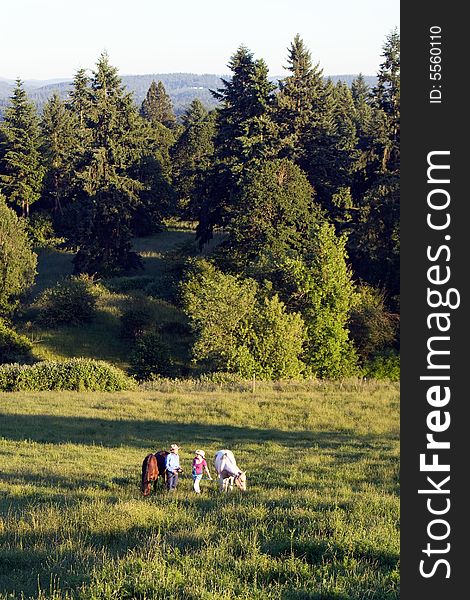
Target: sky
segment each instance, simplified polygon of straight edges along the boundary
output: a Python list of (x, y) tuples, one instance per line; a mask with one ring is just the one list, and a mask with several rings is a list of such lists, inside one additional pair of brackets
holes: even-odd
[(5, 0), (1, 2), (0, 49), (0, 78), (47, 79), (72, 77), (79, 68), (93, 68), (100, 54), (106, 49), (112, 65), (117, 67), (121, 75), (180, 72), (228, 74), (227, 61), (241, 43), (247, 46), (257, 58), (262, 58), (267, 62), (271, 75), (283, 75), (289, 44), (298, 32), (311, 52), (314, 63), (319, 63), (325, 75), (362, 73), (366, 75), (376, 74), (381, 60), (382, 47), (386, 37), (394, 28), (399, 28), (399, 0), (236, 0), (230, 2), (224, 0)]

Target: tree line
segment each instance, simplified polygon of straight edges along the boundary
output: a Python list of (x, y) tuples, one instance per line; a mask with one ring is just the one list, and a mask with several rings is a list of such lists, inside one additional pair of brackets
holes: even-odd
[[(219, 231), (224, 235), (210, 263), (201, 260), (189, 267), (182, 295), (197, 335), (199, 358), (223, 361), (220, 367), (246, 373), (264, 369), (273, 376), (273, 347), (282, 342), (295, 349), (289, 373), (308, 368), (323, 376), (339, 376), (353, 372), (357, 365), (379, 349), (396, 344), (395, 316), (399, 309), (399, 157), (400, 127), (399, 36), (395, 30), (386, 37), (376, 86), (370, 89), (360, 74), (349, 86), (326, 79), (299, 35), (294, 38), (287, 52), (287, 76), (277, 83), (270, 82), (266, 63), (241, 45), (229, 60), (230, 75), (213, 94), (219, 105), (210, 111), (196, 98), (178, 120), (163, 83), (153, 81), (141, 106), (136, 105), (104, 52), (90, 77), (84, 69), (77, 72), (68, 99), (52, 96), (39, 116), (19, 79), (0, 127), (0, 190), (3, 204), (14, 211), (19, 224), (34, 245), (54, 236), (75, 253), (74, 272), (108, 277), (142, 267), (140, 258), (132, 249), (132, 237), (156, 233), (169, 216), (197, 222), (196, 234), (201, 249)], [(210, 313), (204, 322), (204, 298), (212, 298), (213, 306), (232, 306), (232, 328), (210, 333)], [(263, 339), (260, 322), (279, 334), (276, 339)], [(228, 331), (234, 343), (232, 354), (224, 352)], [(287, 354), (276, 358), (284, 365)], [(295, 361), (302, 355), (302, 367)]]

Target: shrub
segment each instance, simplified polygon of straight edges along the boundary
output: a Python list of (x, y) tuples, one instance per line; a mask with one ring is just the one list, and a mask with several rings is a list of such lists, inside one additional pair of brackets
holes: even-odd
[(265, 298), (258, 308), (253, 325), (255, 336), (252, 352), (257, 364), (255, 372), (258, 377), (265, 379), (295, 378), (300, 376), (304, 370), (304, 365), (300, 358), (306, 338), (306, 331), (304, 322), (299, 313), (287, 313), (284, 305), (275, 294), (272, 298)]
[(349, 325), (350, 333), (361, 360), (365, 362), (394, 343), (397, 335), (398, 316), (390, 313), (386, 310), (384, 293), (370, 286), (364, 285), (359, 289), (356, 303), (351, 311)]
[(305, 368), (300, 358), (306, 337), (304, 323), (299, 313), (288, 313), (284, 305), (275, 294), (271, 299), (260, 297), (260, 291), (256, 282), (220, 272), (212, 265), (206, 261), (199, 261), (199, 269), (189, 275), (182, 287), (182, 293), (185, 310), (196, 334), (196, 341), (193, 348), (193, 357), (198, 362), (206, 361), (212, 369), (237, 373), (243, 377), (255, 376), (266, 379), (299, 377)]
[(400, 380), (400, 355), (392, 350), (389, 350), (377, 355), (366, 363), (363, 369), (363, 374), (365, 377), (383, 380), (398, 381)]
[(43, 212), (37, 212), (26, 219), (26, 228), (32, 244), (35, 248), (55, 248), (64, 242), (65, 238), (56, 237), (52, 220), (48, 214)]
[(134, 340), (140, 336), (141, 336), (153, 326), (155, 322), (154, 312), (149, 305), (141, 304), (142, 305), (137, 304), (136, 306), (125, 311), (121, 316), (121, 336), (125, 338)]
[(356, 295), (352, 279), (352, 273), (346, 262), (347, 256), (345, 247), (346, 237), (336, 235), (334, 226), (325, 222), (313, 228), (308, 254), (304, 258), (287, 259), (282, 266), (286, 286), (290, 291), (291, 305), (300, 312), (307, 326), (306, 363), (314, 375), (321, 378), (337, 379), (357, 375), (357, 354), (349, 336), (348, 323), (350, 312), (355, 303)]
[(174, 375), (174, 363), (170, 354), (169, 349), (158, 334), (150, 332), (145, 334), (138, 340), (130, 358), (132, 374), (136, 376), (137, 379), (142, 380), (149, 379), (150, 377), (160, 375), (166, 377)]
[(135, 382), (119, 369), (103, 361), (98, 361), (90, 359), (79, 358), (61, 362), (50, 361), (40, 362), (33, 365), (24, 365), (12, 364), (0, 366), (0, 391), (14, 391), (29, 390), (33, 391), (60, 390), (118, 391), (131, 389), (135, 386)]
[(31, 358), (32, 342), (26, 337), (19, 334), (8, 326), (1, 318), (0, 321), (0, 363), (30, 362)]
[(76, 325), (91, 321), (95, 314), (96, 301), (103, 289), (95, 283), (92, 277), (84, 274), (65, 279), (54, 286), (43, 291), (34, 306), (39, 310), (38, 320), (45, 327), (54, 327), (62, 325)]

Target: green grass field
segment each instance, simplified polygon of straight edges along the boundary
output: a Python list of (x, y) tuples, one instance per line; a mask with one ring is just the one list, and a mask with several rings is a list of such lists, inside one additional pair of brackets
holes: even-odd
[[(1, 393), (0, 457), (0, 599), (40, 598), (212, 600), (233, 598), (293, 600), (310, 599), (397, 599), (399, 595), (399, 392), (397, 384), (371, 382), (352, 384), (319, 383), (308, 391), (292, 386), (263, 385), (256, 393), (215, 390), (140, 391), (123, 393)], [(204, 447), (209, 458), (222, 447), (233, 449), (240, 467), (247, 470), (248, 492), (220, 495), (215, 482), (203, 481), (201, 497), (192, 493), (189, 471), (194, 449)], [(142, 498), (139, 490), (141, 462), (148, 452), (168, 447), (171, 442), (180, 443), (186, 475), (180, 479), (179, 491), (169, 497), (162, 489), (149, 498)]]

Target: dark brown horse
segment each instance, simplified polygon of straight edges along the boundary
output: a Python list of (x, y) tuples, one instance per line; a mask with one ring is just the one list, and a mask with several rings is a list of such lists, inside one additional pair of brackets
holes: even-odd
[(145, 458), (142, 465), (142, 476), (141, 491), (144, 496), (148, 496), (151, 492), (151, 485), (153, 481), (154, 492), (156, 492), (156, 486), (158, 478), (161, 477), (165, 484), (166, 476), (165, 459), (169, 452), (161, 450), (154, 454), (148, 454)]

